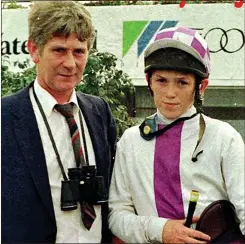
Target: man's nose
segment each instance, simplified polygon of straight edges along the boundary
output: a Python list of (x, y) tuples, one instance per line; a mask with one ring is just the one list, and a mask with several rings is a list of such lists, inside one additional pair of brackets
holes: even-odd
[(168, 84), (166, 87), (166, 96), (170, 98), (173, 97), (177, 96), (176, 95), (176, 89), (175, 84), (169, 83)]
[(75, 68), (76, 65), (74, 57), (72, 52), (68, 52), (63, 63), (63, 64), (66, 68), (71, 69)]

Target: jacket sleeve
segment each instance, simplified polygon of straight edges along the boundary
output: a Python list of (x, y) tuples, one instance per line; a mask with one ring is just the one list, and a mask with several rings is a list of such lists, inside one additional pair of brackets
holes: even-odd
[(107, 133), (108, 139), (110, 150), (109, 149), (110, 153), (111, 165), (109, 175), (109, 181), (110, 183), (113, 167), (114, 167), (114, 163), (116, 150), (117, 130), (116, 123), (111, 111), (111, 110), (107, 102), (102, 98), (102, 99), (105, 103), (106, 108), (107, 112), (107, 122), (108, 120), (107, 126), (108, 124)]
[[(245, 192), (244, 194), (245, 188), (245, 165), (244, 160), (245, 162), (245, 157), (244, 153), (245, 149), (243, 140), (240, 134), (233, 128), (229, 128), (224, 135), (222, 149), (223, 147), (221, 158), (221, 163), (222, 171), (226, 188), (229, 200), (233, 203), (236, 209), (237, 214), (241, 222), (240, 227), (243, 234), (245, 234)], [(228, 130), (231, 133), (227, 133)]]
[(123, 147), (120, 143), (123, 139), (122, 137), (117, 146), (114, 169), (113, 170), (112, 178), (109, 197), (109, 226), (113, 234), (122, 240), (128, 243), (141, 243), (158, 242), (162, 242), (162, 231), (167, 219), (150, 216), (141, 216), (137, 215), (131, 195), (130, 191), (130, 187), (128, 183), (127, 176), (126, 162), (127, 158)]

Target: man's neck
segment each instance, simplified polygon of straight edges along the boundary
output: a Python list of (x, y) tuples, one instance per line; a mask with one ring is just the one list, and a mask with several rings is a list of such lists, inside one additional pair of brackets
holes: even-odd
[[(159, 109), (157, 109), (157, 115), (158, 121), (164, 124), (169, 124), (176, 120), (177, 119), (179, 118), (172, 119), (169, 119), (164, 116), (164, 115), (160, 113)], [(185, 113), (180, 116), (180, 117), (184, 117), (194, 115), (192, 114), (196, 113), (196, 108), (192, 105)]]
[(69, 102), (70, 98), (72, 94), (73, 90), (71, 90), (64, 92), (59, 92), (51, 88), (47, 85), (40, 84), (40, 82), (38, 82), (40, 86), (44, 89), (56, 100), (58, 104), (63, 104)]

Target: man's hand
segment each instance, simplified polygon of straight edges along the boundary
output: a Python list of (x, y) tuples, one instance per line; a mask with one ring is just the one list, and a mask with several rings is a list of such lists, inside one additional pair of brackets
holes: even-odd
[[(211, 240), (211, 237), (201, 232), (184, 226), (185, 220), (168, 220), (164, 227), (162, 234), (162, 237), (163, 243), (205, 243)], [(196, 216), (192, 219), (192, 223), (196, 223), (200, 217)]]

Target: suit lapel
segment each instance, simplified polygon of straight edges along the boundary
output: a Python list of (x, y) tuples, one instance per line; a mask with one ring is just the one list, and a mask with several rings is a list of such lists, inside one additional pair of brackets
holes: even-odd
[(16, 117), (14, 121), (14, 127), (16, 135), (17, 140), (19, 144), (24, 157), (31, 176), (42, 201), (44, 205), (45, 205), (52, 220), (55, 222), (55, 218), (51, 194), (46, 163), (45, 157), (42, 145), (37, 123), (35, 115), (32, 106), (29, 95), (29, 86), (21, 92), (15, 95), (19, 102), (19, 106), (13, 109)]

